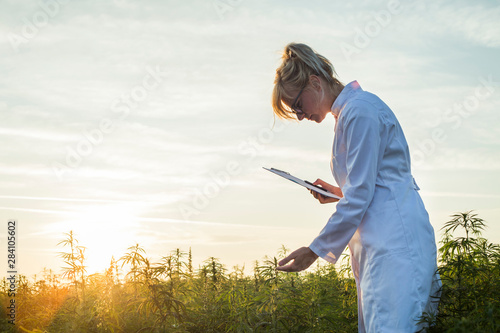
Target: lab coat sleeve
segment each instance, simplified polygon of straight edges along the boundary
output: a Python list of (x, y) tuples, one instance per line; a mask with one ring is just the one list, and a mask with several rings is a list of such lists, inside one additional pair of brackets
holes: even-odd
[(345, 117), (340, 119), (346, 148), (346, 181), (342, 189), (344, 197), (337, 202), (336, 210), (318, 236), (309, 247), (314, 253), (333, 264), (338, 260), (361, 222), (365, 213), (373, 198), (377, 173), (381, 139), (381, 125), (376, 112), (368, 102), (360, 101), (344, 111)]

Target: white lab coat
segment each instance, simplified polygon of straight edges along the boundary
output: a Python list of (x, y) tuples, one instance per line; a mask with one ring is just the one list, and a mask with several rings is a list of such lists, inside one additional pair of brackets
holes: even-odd
[(345, 195), (337, 204), (335, 211), (319, 235), (310, 245), (311, 250), (329, 262), (336, 263), (348, 243), (350, 249), (352, 266), (357, 286), (358, 300), (359, 332), (388, 333), (416, 332), (421, 328), (417, 323), (419, 317), (425, 312), (432, 313), (436, 312), (438, 291), (441, 285), (436, 269), (436, 248), (434, 232), (424, 205), (418, 193), (419, 189), (411, 174), (409, 149), (402, 130), (394, 114), (386, 104), (376, 96), (362, 90), (357, 81), (353, 81), (344, 88), (332, 106), (332, 113), (337, 116), (331, 163), (333, 176)]

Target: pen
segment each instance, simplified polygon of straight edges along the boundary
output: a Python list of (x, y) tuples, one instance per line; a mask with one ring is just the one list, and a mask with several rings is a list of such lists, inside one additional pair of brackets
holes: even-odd
[(315, 185), (312, 183), (306, 180), (304, 180), (304, 182), (310, 185), (322, 190), (326, 192), (328, 192), (327, 190), (319, 186)]

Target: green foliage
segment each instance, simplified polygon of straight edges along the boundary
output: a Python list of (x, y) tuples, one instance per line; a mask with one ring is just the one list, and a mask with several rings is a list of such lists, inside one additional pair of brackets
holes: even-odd
[[(177, 249), (165, 254), (158, 262), (152, 262), (139, 244), (134, 245), (118, 260), (112, 259), (108, 268), (103, 273), (88, 275), (85, 269), (85, 248), (79, 245), (73, 233), (69, 232), (59, 244), (67, 250), (61, 253), (64, 265), (61, 277), (48, 269), (31, 281), (21, 275), (16, 300), (19, 305), (15, 327), (0, 320), (0, 332), (70, 332), (331, 332), (357, 332), (357, 304), (356, 287), (349, 265), (349, 256), (345, 257), (337, 271), (334, 266), (318, 261), (316, 267), (301, 273), (283, 273), (276, 270), (278, 259), (287, 255), (288, 249), (282, 247), (275, 257), (267, 257), (254, 263), (253, 275), (244, 275), (244, 268), (236, 266), (229, 272), (219, 259), (210, 256), (197, 269), (193, 269), (191, 249), (187, 253)], [(443, 227), (445, 233), (441, 242), (439, 271), (443, 282), (442, 296), (437, 317), (424, 315), (421, 320), (435, 325), (428, 332), (500, 332), (500, 248), (480, 236), (486, 222), (469, 212), (454, 215)], [(9, 300), (5, 277), (0, 285), (0, 304), (6, 305)], [(464, 236), (453, 236), (453, 232), (462, 232)], [(126, 265), (129, 269), (124, 274), (123, 270)]]
[[(438, 270), (443, 284), (439, 312), (436, 318), (425, 316), (424, 320), (428, 322), (435, 322), (435, 326), (428, 332), (500, 332), (500, 245), (489, 243), (486, 239), (481, 237), (482, 231), (486, 226), (485, 222), (475, 214), (470, 211), (453, 215), (451, 220), (445, 223), (443, 228), (445, 232), (439, 250), (441, 263)], [(466, 235), (453, 237), (452, 232), (460, 231)]]

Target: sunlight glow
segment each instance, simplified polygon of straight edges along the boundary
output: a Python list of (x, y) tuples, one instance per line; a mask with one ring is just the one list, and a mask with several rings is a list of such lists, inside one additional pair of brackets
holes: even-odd
[(78, 245), (86, 247), (85, 254), (85, 264), (87, 267), (87, 273), (91, 274), (104, 271), (109, 266), (113, 256), (117, 260), (126, 252), (127, 248), (137, 243), (144, 245), (144, 239), (139, 239), (140, 235), (140, 223), (136, 221), (142, 209), (136, 206), (124, 203), (112, 205), (98, 205), (86, 206), (78, 216), (65, 222), (65, 232), (73, 231), (76, 239), (78, 240)]

